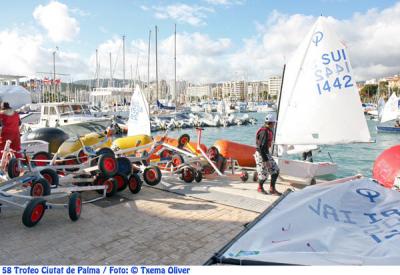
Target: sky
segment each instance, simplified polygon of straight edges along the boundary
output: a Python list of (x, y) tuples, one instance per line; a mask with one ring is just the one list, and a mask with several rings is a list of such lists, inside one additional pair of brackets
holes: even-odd
[(62, 79), (74, 80), (94, 78), (96, 74), (96, 48), (99, 56), (99, 76), (107, 79), (110, 75), (110, 52), (112, 77), (122, 78), (122, 36), (125, 35), (126, 69), (126, 78), (147, 79), (148, 42), (151, 29), (150, 79), (155, 80), (155, 26), (158, 25), (158, 57), (159, 79), (173, 80), (174, 76), (174, 25), (177, 25), (177, 79), (199, 84), (236, 80), (259, 81), (281, 73), (283, 66), (319, 16), (329, 17), (329, 23), (348, 48), (356, 80), (361, 81), (400, 73), (400, 1), (388, 0), (283, 0), (276, 1), (264, 0), (208, 0), (186, 1), (156, 0), (152, 1), (138, 0), (74, 0), (44, 1), (15, 0), (2, 2), (2, 14), (0, 18), (0, 74), (14, 74), (40, 78), (45, 76), (40, 72), (51, 72), (53, 68), (53, 52), (56, 52), (56, 71), (65, 74)]

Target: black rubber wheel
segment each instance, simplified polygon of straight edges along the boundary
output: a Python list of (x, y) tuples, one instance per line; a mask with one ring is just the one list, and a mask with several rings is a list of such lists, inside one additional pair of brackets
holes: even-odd
[(117, 160), (118, 166), (118, 172), (123, 174), (127, 176), (128, 178), (132, 171), (132, 165), (129, 159), (125, 157), (119, 157), (115, 160)]
[[(97, 176), (96, 177), (93, 184), (96, 185), (106, 185), (107, 189), (106, 190), (106, 197), (111, 197), (115, 195), (117, 191), (118, 187), (117, 181), (113, 178), (108, 178), (101, 174)], [(97, 190), (98, 193), (103, 194), (103, 190)]]
[(81, 149), (78, 153), (77, 158), (79, 163), (82, 163), (80, 164), (87, 162), (89, 158), (87, 154), (85, 153), (83, 149)]
[(316, 179), (314, 178), (312, 178), (310, 182), (310, 185), (315, 185), (316, 183)]
[(46, 209), (46, 202), (44, 199), (40, 198), (33, 198), (28, 204), (24, 210), (22, 217), (22, 222), (25, 226), (29, 227), (33, 227), (34, 226), (40, 221), (43, 216)]
[(49, 183), (44, 178), (40, 178), (33, 182), (30, 191), (30, 196), (34, 197), (38, 197), (50, 195), (51, 191)]
[(45, 180), (49, 183), (50, 187), (54, 188), (58, 187), (59, 183), (59, 177), (57, 173), (57, 172), (52, 169), (48, 168), (41, 170), (40, 173)]
[(142, 187), (143, 182), (137, 174), (133, 174), (129, 177), (128, 182), (128, 186), (131, 193), (135, 194), (139, 193)]
[(33, 167), (42, 166), (46, 166), (50, 164), (48, 161), (50, 161), (52, 158), (51, 154), (47, 152), (43, 151), (41, 151), (34, 154), (31, 159), (31, 166)]
[(191, 167), (187, 166), (188, 167), (184, 167), (182, 171), (182, 178), (184, 182), (189, 183), (193, 182), (193, 180), (195, 180), (196, 171)]
[(113, 155), (115, 158), (115, 154), (113, 150), (109, 148), (105, 147), (104, 148), (100, 148), (96, 150), (96, 155), (98, 156), (106, 154), (111, 155)]
[(219, 152), (217, 148), (214, 146), (210, 147), (207, 151), (207, 156), (208, 156), (210, 160), (215, 161), (217, 161), (219, 156)]
[(258, 182), (258, 173), (257, 172), (253, 172), (253, 182)]
[(186, 144), (190, 142), (190, 136), (188, 134), (185, 134), (181, 135), (178, 139), (178, 148), (183, 148)]
[(118, 171), (118, 164), (114, 156), (115, 155), (103, 154), (99, 156), (98, 162), (98, 166), (100, 171), (104, 176), (109, 177), (113, 177)]
[(119, 172), (113, 176), (117, 183), (117, 192), (119, 192), (125, 190), (128, 185), (128, 177), (124, 174)]
[(69, 199), (68, 206), (69, 216), (72, 221), (77, 221), (80, 217), (82, 211), (82, 207), (83, 205), (80, 193), (76, 192), (73, 192), (70, 197)]
[[(73, 155), (66, 156), (63, 160), (62, 164), (65, 165), (76, 165), (80, 164), (77, 157)], [(65, 171), (72, 172), (78, 171), (80, 169), (77, 167), (75, 168), (65, 168)]]
[(20, 167), (18, 159), (14, 158), (11, 158), (8, 163), (7, 167), (7, 171), (9, 178), (14, 178), (19, 176), (21, 171), (20, 172)]
[(160, 159), (164, 160), (162, 159), (167, 159), (171, 158), (171, 157), (173, 154), (170, 150), (166, 149), (162, 149), (159, 154), (160, 158)]
[(198, 183), (202, 181), (203, 175), (202, 177), (202, 172), (198, 170), (195, 172), (195, 181)]
[(143, 174), (144, 181), (149, 185), (152, 186), (154, 186), (160, 183), (162, 175), (160, 169), (156, 166), (149, 166), (144, 169)]
[(184, 163), (184, 159), (181, 155), (177, 154), (175, 154), (172, 156), (172, 160), (171, 161), (173, 166), (176, 167), (177, 167), (183, 164)]
[(240, 175), (240, 180), (241, 178), (242, 182), (246, 182), (248, 180), (249, 176), (247, 171), (242, 171)]

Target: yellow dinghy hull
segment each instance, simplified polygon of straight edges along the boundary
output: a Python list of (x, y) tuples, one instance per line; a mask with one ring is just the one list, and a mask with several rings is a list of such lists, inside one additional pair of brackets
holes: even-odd
[[(152, 142), (152, 138), (150, 136), (146, 135), (137, 135), (133, 136), (130, 136), (119, 138), (113, 141), (112, 146), (113, 151), (122, 150), (130, 149), (130, 148), (134, 149), (139, 146), (142, 146), (148, 144)], [(131, 150), (133, 151), (127, 151), (128, 154), (132, 152), (132, 153), (136, 150)]]
[[(107, 147), (111, 147), (112, 143), (112, 142), (111, 138), (109, 138), (104, 134), (95, 133), (91, 133), (89, 134), (84, 135), (86, 136), (81, 137), (81, 139), (85, 146), (94, 147), (94, 149), (102, 148)], [(72, 140), (68, 140), (63, 143), (60, 147), (58, 151), (58, 153), (61, 157), (65, 157), (69, 155), (75, 155), (82, 149), (82, 145), (80, 141), (78, 139), (74, 139)]]

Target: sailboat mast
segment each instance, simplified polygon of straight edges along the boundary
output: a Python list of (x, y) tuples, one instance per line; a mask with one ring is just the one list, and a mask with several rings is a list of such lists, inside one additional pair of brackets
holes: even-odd
[(98, 54), (98, 49), (96, 49), (96, 80), (97, 78), (96, 83), (96, 88), (99, 88), (99, 69)]
[(148, 61), (147, 68), (148, 66), (147, 75), (147, 96), (150, 103), (152, 101), (152, 97), (150, 91), (150, 54), (151, 36), (151, 30), (149, 30), (148, 50)]
[(176, 76), (176, 25), (175, 23), (174, 42), (174, 93), (175, 105), (175, 109), (177, 106), (177, 91), (176, 87), (177, 83)]
[(113, 76), (112, 75), (112, 62), (111, 51), (109, 54), (110, 68), (110, 80), (109, 87), (112, 87)]
[(126, 86), (125, 85), (125, 79), (126, 81), (125, 76), (125, 35), (122, 36), (123, 48), (123, 82), (122, 87)]
[(158, 54), (157, 49), (158, 51), (157, 41), (157, 37), (158, 29), (156, 25), (155, 28), (155, 45), (156, 61), (156, 99), (158, 102), (158, 83), (159, 85), (158, 80)]
[(280, 106), (281, 102), (282, 89), (284, 80), (286, 65), (286, 63), (283, 68), (282, 77), (282, 79), (280, 89), (278, 102), (277, 115), (275, 127), (273, 139), (272, 146), (272, 155), (274, 155), (275, 143), (276, 136), (278, 123), (279, 115)]

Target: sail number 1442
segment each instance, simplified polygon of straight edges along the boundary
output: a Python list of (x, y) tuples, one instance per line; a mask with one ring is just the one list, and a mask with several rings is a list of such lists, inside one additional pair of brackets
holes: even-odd
[(342, 50), (332, 51), (329, 53), (322, 54), (321, 59), (323, 67), (315, 70), (316, 84), (317, 90), (320, 95), (324, 92), (330, 92), (335, 89), (340, 90), (346, 88), (352, 87), (353, 85), (352, 79), (349, 66), (346, 55), (344, 49), (340, 49)]

